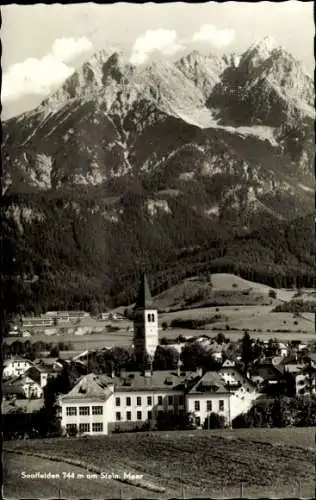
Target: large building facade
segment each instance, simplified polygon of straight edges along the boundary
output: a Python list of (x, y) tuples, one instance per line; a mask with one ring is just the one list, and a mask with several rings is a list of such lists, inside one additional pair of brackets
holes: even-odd
[(67, 431), (76, 430), (76, 432), (87, 434), (108, 434), (117, 429), (128, 430), (139, 428), (146, 424), (154, 428), (160, 412), (171, 412), (177, 414), (185, 411), (194, 415), (198, 426), (203, 426), (211, 413), (216, 413), (224, 417), (225, 423), (229, 425), (234, 417), (248, 410), (252, 403), (259, 395), (253, 387), (249, 394), (247, 388), (240, 384), (227, 386), (226, 377), (219, 372), (207, 372), (203, 374), (199, 372), (185, 373), (178, 371), (159, 371), (147, 372), (127, 372), (119, 376), (96, 375), (92, 373), (82, 377), (69, 393), (59, 398), (59, 402), (61, 409), (61, 425)]

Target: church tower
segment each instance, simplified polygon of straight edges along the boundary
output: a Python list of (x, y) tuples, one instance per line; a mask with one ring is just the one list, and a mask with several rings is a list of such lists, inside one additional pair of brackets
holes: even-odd
[(145, 273), (141, 279), (139, 290), (134, 310), (134, 350), (137, 362), (144, 368), (148, 361), (153, 360), (158, 343), (158, 314), (157, 310), (153, 308), (153, 301)]

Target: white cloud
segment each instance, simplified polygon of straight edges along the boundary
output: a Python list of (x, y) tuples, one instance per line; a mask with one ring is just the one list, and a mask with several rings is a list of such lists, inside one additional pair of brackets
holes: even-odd
[(88, 39), (84, 38), (75, 39), (69, 38), (62, 38), (55, 41), (49, 54), (40, 59), (32, 58), (28, 58), (22, 62), (11, 65), (3, 75), (1, 94), (3, 101), (18, 99), (24, 95), (34, 94), (41, 95), (46, 95), (55, 87), (61, 84), (74, 72), (74, 68), (65, 63), (69, 61), (80, 54), (89, 50), (92, 46)]
[(133, 64), (141, 64), (146, 61), (152, 52), (158, 51), (166, 55), (170, 55), (174, 54), (182, 48), (181, 44), (177, 42), (177, 34), (175, 30), (158, 29), (156, 30), (147, 30), (144, 34), (137, 38), (133, 46), (130, 61)]
[(79, 55), (90, 50), (92, 47), (92, 43), (85, 37), (83, 37), (76, 39), (70, 37), (66, 38), (61, 38), (54, 41), (52, 48), (52, 54), (58, 59), (64, 62), (67, 62), (73, 59)]
[(223, 48), (231, 44), (235, 37), (235, 31), (231, 29), (219, 29), (215, 26), (210, 24), (205, 24), (200, 27), (199, 31), (195, 33), (192, 37), (192, 41), (197, 42), (205, 42), (209, 43), (217, 48)]

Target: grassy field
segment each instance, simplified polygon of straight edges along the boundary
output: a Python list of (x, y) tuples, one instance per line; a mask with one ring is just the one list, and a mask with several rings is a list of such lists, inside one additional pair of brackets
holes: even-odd
[[(246, 301), (244, 305), (225, 305), (217, 307), (208, 307), (188, 308), (171, 312), (158, 314), (160, 325), (164, 322), (169, 324), (176, 319), (209, 319), (213, 322), (205, 326), (202, 332), (213, 337), (220, 331), (224, 330), (227, 337), (236, 340), (243, 335), (244, 329), (248, 329), (253, 338), (268, 338), (275, 337), (281, 340), (288, 341), (301, 339), (307, 341), (315, 339), (315, 315), (311, 313), (302, 313), (297, 317), (290, 312), (273, 312), (274, 307), (278, 304), (285, 303), (291, 300), (295, 294), (295, 290), (277, 289), (277, 298), (271, 305), (246, 305), (248, 298), (244, 297)], [(212, 286), (196, 278), (191, 278), (184, 281), (155, 297), (156, 307), (182, 307), (187, 298), (191, 299), (200, 287), (208, 287), (212, 292), (223, 298), (223, 292), (229, 292), (231, 298), (236, 295), (232, 303), (246, 291), (252, 294), (262, 295), (265, 301), (270, 300), (269, 296), (270, 287), (260, 283), (251, 282), (231, 274), (218, 273), (211, 276)], [(56, 343), (62, 340), (71, 343), (76, 351), (90, 350), (118, 345), (126, 348), (133, 343), (133, 326), (130, 320), (114, 322), (93, 320), (89, 318), (75, 326), (83, 331), (87, 328), (103, 328), (104, 331), (91, 334), (77, 335), (60, 331), (57, 335), (46, 335), (40, 332), (21, 340), (40, 341)], [(177, 329), (169, 329), (165, 331), (160, 331), (160, 337), (175, 338), (179, 335), (201, 335), (201, 330)], [(105, 330), (108, 325), (119, 327), (121, 329), (112, 333)], [(305, 290), (303, 296), (308, 297), (316, 293), (312, 290)], [(5, 339), (7, 343), (11, 343), (18, 339), (13, 337)], [(212, 319), (216, 314), (221, 316), (217, 322)], [(121, 307), (121, 313), (126, 308)]]
[[(109, 499), (120, 498), (157, 498), (157, 494), (140, 488), (127, 485), (111, 480), (106, 480), (99, 478), (87, 479), (87, 471), (81, 467), (74, 466), (63, 462), (55, 462), (41, 458), (21, 455), (13, 453), (5, 453), (3, 459), (3, 477), (4, 497), (8, 500), (26, 498), (32, 499), (39, 498), (64, 498), (77, 500), (79, 498), (93, 498), (97, 499), (105, 498)], [(50, 472), (62, 475), (63, 472), (69, 472), (75, 474), (75, 479), (68, 478), (54, 479), (21, 479), (22, 470), (28, 474), (33, 474), (37, 472), (46, 473)], [(83, 478), (78, 479), (79, 474), (83, 475)]]
[[(245, 328), (249, 329), (252, 338), (268, 338), (275, 337), (284, 341), (298, 340), (309, 341), (315, 340), (315, 315), (311, 313), (304, 313), (299, 317), (294, 317), (292, 313), (272, 313), (270, 307), (262, 306), (234, 307), (229, 305), (228, 307), (191, 309), (159, 315), (160, 325), (164, 322), (170, 324), (173, 319), (200, 319), (211, 318), (218, 313), (222, 318), (218, 322), (207, 325), (202, 330), (180, 329), (169, 328), (165, 331), (160, 331), (158, 336), (174, 339), (179, 335), (192, 336), (198, 336), (204, 333), (210, 336), (215, 336), (220, 331), (224, 331), (226, 337), (235, 340), (243, 336)], [(133, 330), (128, 331), (124, 328), (113, 333), (108, 332), (85, 335), (73, 335), (69, 334), (48, 336), (44, 334), (37, 334), (30, 337), (19, 339), (11, 337), (5, 339), (5, 343), (12, 343), (17, 340), (22, 341), (29, 340), (33, 342), (39, 341), (57, 343), (61, 340), (72, 344), (75, 351), (93, 350), (99, 348), (109, 348), (116, 345), (128, 348), (133, 342)], [(225, 329), (227, 324), (230, 329)]]
[[(4, 448), (56, 455), (65, 459), (83, 457), (88, 463), (96, 465), (105, 471), (127, 471), (143, 474), (146, 481), (166, 488), (166, 492), (155, 497), (164, 498), (176, 494), (180, 496), (181, 488), (186, 497), (212, 495), (218, 497), (229, 496), (240, 496), (241, 483), (243, 483), (243, 494), (249, 498), (276, 495), (281, 498), (298, 496), (299, 482), (302, 495), (313, 499), (315, 484), (315, 428), (296, 429), (250, 429), (227, 431), (160, 432), (118, 435), (81, 439), (59, 439), (6, 442)], [(55, 463), (51, 461), (51, 470), (55, 470)], [(28, 457), (26, 463), (32, 462), (33, 458)], [(7, 488), (13, 487), (7, 484)]]
[(288, 301), (292, 299), (295, 294), (295, 290), (279, 289), (276, 290), (276, 300), (272, 300), (268, 297), (271, 290), (269, 286), (244, 279), (236, 275), (225, 273), (216, 273), (211, 276), (211, 280), (207, 281), (198, 277), (189, 278), (182, 281), (155, 297), (155, 302), (160, 309), (174, 308), (182, 309), (188, 304), (194, 304), (195, 307), (205, 305), (209, 302), (218, 302), (222, 304), (231, 305), (239, 304), (242, 305), (265, 305), (274, 304), (280, 301)]

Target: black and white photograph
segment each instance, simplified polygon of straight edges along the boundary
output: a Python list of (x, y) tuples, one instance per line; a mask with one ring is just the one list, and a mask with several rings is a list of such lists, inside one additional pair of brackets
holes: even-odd
[(1, 163), (1, 250), (2, 400), (3, 476), (2, 497), (6, 499), (145, 499), (315, 498), (316, 400), (315, 136), (314, 33), (313, 2), (288, 0), (282, 2), (120, 3), (2, 5)]

